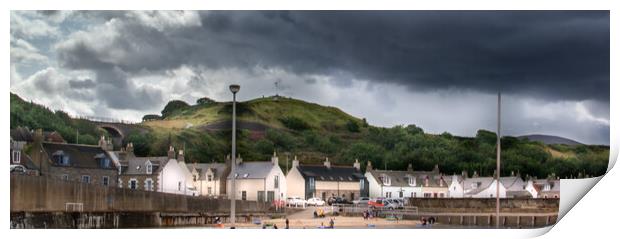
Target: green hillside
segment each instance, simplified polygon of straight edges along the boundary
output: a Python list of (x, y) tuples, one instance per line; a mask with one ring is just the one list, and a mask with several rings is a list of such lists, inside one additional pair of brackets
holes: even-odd
[[(280, 156), (281, 167), (285, 168), (287, 152), (291, 161), (295, 154), (302, 163), (321, 163), (327, 156), (334, 164), (352, 164), (357, 157), (364, 167), (369, 160), (376, 168), (405, 169), (410, 162), (416, 170), (431, 170), (437, 163), (442, 172), (450, 174), (467, 170), (470, 174), (476, 171), (481, 175), (492, 175), (495, 165), (495, 133), (480, 129), (475, 137), (459, 137), (444, 133), (439, 135), (424, 133), (423, 129), (413, 125), (385, 128), (368, 125), (364, 120), (349, 115), (334, 107), (323, 106), (294, 99), (268, 97), (237, 103), (238, 125), (238, 151), (245, 161), (267, 160), (275, 149)], [(189, 161), (203, 162), (222, 161), (230, 151), (231, 102), (217, 102), (204, 98), (193, 104), (173, 100), (162, 110), (161, 115), (147, 115), (142, 125), (149, 129), (145, 132), (133, 132), (126, 136), (125, 142), (133, 142), (137, 155), (165, 155), (169, 144), (178, 148), (184, 148)], [(589, 146), (547, 145), (513, 137), (502, 137), (502, 174), (507, 175), (512, 172), (541, 177), (553, 174), (564, 178), (604, 174), (608, 163), (609, 146)], [(36, 111), (29, 108), (29, 103), (12, 99), (18, 97), (11, 94), (11, 129), (18, 126), (39, 127), (60, 131), (66, 139), (65, 132), (74, 132), (75, 120), (53, 120), (54, 124), (43, 124), (42, 120), (57, 114), (45, 109), (39, 105)]]
[(26, 127), (30, 129), (41, 129), (45, 131), (58, 131), (68, 143), (76, 143), (77, 137), (79, 132), (79, 143), (86, 144), (96, 145), (100, 135), (105, 134), (105, 131), (98, 130), (95, 125), (87, 120), (77, 119), (73, 119), (65, 112), (59, 110), (53, 111), (41, 105), (25, 101), (15, 94), (10, 93), (10, 128), (13, 129), (19, 127)]

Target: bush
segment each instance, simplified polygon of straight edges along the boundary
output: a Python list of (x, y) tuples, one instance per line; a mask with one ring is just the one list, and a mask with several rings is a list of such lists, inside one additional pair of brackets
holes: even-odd
[(162, 118), (165, 118), (169, 116), (173, 113), (180, 110), (185, 109), (190, 107), (189, 104), (183, 101), (179, 100), (171, 100), (173, 101), (169, 101), (168, 103), (161, 112)]
[(305, 121), (297, 117), (292, 116), (288, 116), (288, 117), (279, 118), (279, 121), (282, 122), (284, 126), (290, 129), (295, 130), (301, 131), (304, 130), (311, 128), (310, 127)]
[(148, 114), (143, 116), (142, 121), (146, 121), (159, 120), (161, 119), (161, 116), (153, 114)]
[(346, 125), (347, 129), (351, 132), (360, 132), (359, 125), (353, 120), (349, 120)]

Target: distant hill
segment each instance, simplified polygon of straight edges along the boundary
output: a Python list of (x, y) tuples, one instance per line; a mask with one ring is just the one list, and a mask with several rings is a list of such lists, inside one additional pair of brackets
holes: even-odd
[[(425, 133), (423, 129), (413, 124), (396, 126), (388, 128), (369, 125), (364, 118), (357, 118), (337, 108), (280, 96), (276, 97), (264, 97), (237, 103), (238, 124), (237, 141), (237, 151), (245, 161), (268, 160), (275, 150), (280, 157), (280, 166), (284, 169), (296, 156), (302, 164), (320, 164), (327, 156), (333, 164), (350, 165), (358, 158), (364, 169), (368, 162), (377, 167), (395, 170), (405, 170), (408, 164), (412, 164), (415, 170), (432, 170), (436, 164), (444, 174), (460, 174), (464, 169), (471, 174), (475, 171), (482, 176), (491, 176), (495, 168), (495, 154), (496, 133), (480, 129), (474, 137), (454, 136), (447, 132), (438, 135)], [(135, 154), (142, 156), (166, 155), (169, 145), (185, 150), (187, 162), (223, 162), (231, 148), (231, 120), (232, 104), (228, 102), (216, 102), (205, 97), (198, 100), (195, 104), (174, 100), (167, 104), (160, 114), (149, 114), (144, 117), (144, 122), (140, 123), (146, 130), (131, 132), (125, 136), (124, 143), (133, 142)], [(565, 178), (581, 175), (602, 175), (608, 166), (609, 146), (590, 146), (559, 137), (530, 135), (518, 138), (508, 136), (502, 137), (502, 175), (514, 172), (543, 178), (553, 174)], [(11, 128), (24, 127), (31, 129), (42, 128), (49, 131), (58, 131), (69, 142), (75, 142), (75, 133), (79, 132), (80, 143), (96, 144), (100, 132), (90, 121), (71, 118), (63, 111), (52, 111), (43, 106), (24, 101), (15, 94), (11, 94)]]
[(536, 141), (541, 142), (547, 145), (556, 144), (561, 144), (573, 146), (583, 145), (583, 144), (574, 140), (569, 139), (562, 137), (549, 135), (534, 134), (530, 135), (526, 135), (517, 137), (520, 139), (527, 139), (531, 141)]

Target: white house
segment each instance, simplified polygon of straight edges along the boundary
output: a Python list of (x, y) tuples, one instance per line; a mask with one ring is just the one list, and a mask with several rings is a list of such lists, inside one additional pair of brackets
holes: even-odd
[[(477, 172), (474, 172), (473, 178), (468, 178), (465, 171), (461, 176), (453, 175), (449, 187), (449, 197), (456, 198), (462, 197), (481, 198), (488, 198), (493, 197), (497, 194), (496, 181), (494, 177), (478, 177)], [(510, 177), (500, 177), (500, 198), (527, 198), (531, 196), (526, 189), (526, 185), (519, 175), (514, 176), (514, 172)]]
[(328, 158), (323, 162), (323, 165), (300, 165), (298, 159), (293, 160), (292, 166), (287, 175), (287, 179), (288, 191), (290, 196), (296, 196), (307, 199), (313, 197), (319, 197), (326, 201), (330, 197), (341, 197), (347, 200), (351, 201), (363, 196), (367, 195), (366, 185), (367, 183), (364, 176), (360, 170), (360, 164), (357, 159), (352, 166), (344, 165), (332, 165)]
[[(275, 151), (271, 161), (251, 162), (243, 162), (242, 158), (238, 157), (237, 159), (235, 172), (231, 172), (228, 176), (226, 185), (229, 198), (231, 193), (235, 193), (238, 200), (262, 201), (271, 202), (275, 200), (285, 200), (287, 193), (287, 186), (284, 174), (279, 165), (278, 158)], [(232, 178), (235, 177), (235, 192), (231, 192)]]
[(525, 189), (531, 194), (533, 198), (560, 198), (560, 179), (543, 179), (541, 180), (531, 179), (527, 181)]
[(373, 198), (381, 197), (388, 198), (423, 197), (423, 190), (422, 185), (425, 180), (419, 180), (421, 174), (427, 174), (431, 175), (435, 173), (431, 172), (414, 171), (411, 163), (406, 171), (378, 170), (372, 169), (372, 165), (368, 162), (365, 176), (368, 182), (369, 196)]
[(168, 161), (159, 172), (158, 179), (159, 188), (161, 189), (161, 192), (167, 193), (182, 194), (196, 196), (198, 196), (198, 193), (193, 183), (193, 176), (185, 163), (184, 158), (183, 150), (180, 150), (178, 154), (178, 158), (179, 159), (175, 158), (175, 153), (174, 149), (171, 145), (168, 154)]
[(197, 190), (201, 196), (218, 197), (222, 196), (226, 196), (226, 176), (230, 173), (229, 160), (226, 164), (222, 163), (193, 163), (188, 167), (191, 168), (191, 172), (194, 177), (194, 185)]

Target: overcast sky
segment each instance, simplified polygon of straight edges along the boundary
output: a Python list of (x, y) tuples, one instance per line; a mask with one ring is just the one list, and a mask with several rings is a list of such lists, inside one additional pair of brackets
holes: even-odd
[(556, 135), (591, 144), (609, 144), (609, 43), (609, 11), (488, 11), (454, 11), (286, 12), (272, 11), (164, 12), (116, 11), (60, 12), (12, 11), (10, 23), (11, 71), (11, 91), (26, 99), (74, 114), (108, 117), (139, 121), (144, 114), (159, 113), (167, 101), (179, 98), (193, 104), (197, 98), (205, 96), (227, 102), (231, 97), (227, 86), (233, 82), (241, 85), (240, 100), (275, 94), (274, 82), (279, 82), (279, 94), (339, 108), (374, 125), (385, 126), (416, 124), (429, 133), (449, 132), (455, 135), (473, 136), (478, 129), (495, 130), (496, 93), (502, 91), (504, 134), (516, 136), (535, 133)]

